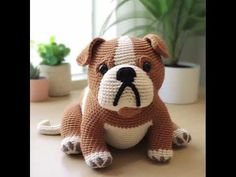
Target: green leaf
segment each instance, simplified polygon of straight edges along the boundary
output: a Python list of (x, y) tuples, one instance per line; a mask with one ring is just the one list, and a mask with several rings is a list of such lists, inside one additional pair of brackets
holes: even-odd
[(58, 63), (58, 59), (54, 56), (52, 56), (48, 57), (49, 60), (47, 61), (51, 64), (49, 65), (56, 65)]
[(144, 37), (146, 35), (151, 33), (152, 34), (156, 34), (158, 33), (154, 30), (156, 29), (148, 29), (141, 31), (137, 31), (136, 35), (134, 35), (141, 38)]
[(194, 3), (194, 4), (190, 12), (190, 15), (194, 15), (200, 17), (205, 17), (206, 15), (206, 4), (205, 0), (195, 0)]
[(46, 52), (45, 46), (43, 44), (39, 44), (38, 47), (38, 51), (39, 53), (43, 53)]
[(189, 31), (189, 36), (201, 36), (205, 35), (206, 31), (205, 30), (205, 23), (198, 23), (196, 26)]
[(128, 30), (123, 33), (122, 34), (122, 35), (126, 35), (132, 33), (133, 32), (137, 32), (135, 31), (141, 30), (146, 31), (147, 29), (154, 30), (156, 29), (151, 25), (153, 24), (148, 24), (150, 25), (143, 25), (135, 26), (135, 27)]
[[(172, 59), (168, 61), (169, 63), (176, 64), (178, 61), (180, 54), (182, 50), (182, 47), (185, 42), (188, 35), (201, 35), (205, 33), (205, 17), (206, 13), (205, 0), (138, 0), (144, 7), (146, 11), (144, 11), (144, 15), (140, 15), (137, 10), (136, 13), (128, 14), (122, 14), (122, 17), (118, 16), (117, 21), (113, 22), (108, 27), (108, 20), (103, 26), (103, 32), (106, 31), (114, 25), (121, 23), (127, 20), (134, 20), (142, 16), (148, 18), (143, 18), (151, 21), (152, 22), (159, 22), (157, 26), (148, 24), (147, 25), (143, 24), (136, 26), (132, 26), (125, 31), (122, 35), (129, 34), (135, 32), (135, 35), (140, 36), (144, 35), (149, 32), (153, 32), (154, 33), (159, 32), (162, 37), (165, 41), (167, 45), (169, 52), (172, 57)], [(121, 1), (122, 6), (129, 1)], [(116, 12), (120, 8), (116, 8), (112, 13), (112, 14)]]
[(165, 2), (161, 0), (139, 0), (148, 11), (156, 18), (160, 18), (164, 13), (165, 11), (166, 13), (167, 9)]
[(55, 36), (51, 36), (50, 39), (50, 43), (52, 43), (50, 44), (55, 43)]
[(183, 30), (190, 30), (200, 23), (204, 24), (205, 22), (205, 18), (201, 17), (194, 16), (190, 16), (186, 22), (183, 27)]
[(38, 79), (40, 74), (40, 70), (36, 67), (35, 68), (31, 62), (30, 63), (30, 79)]
[(146, 19), (151, 21), (154, 20), (150, 17), (151, 16), (147, 14), (142, 11), (138, 11), (137, 14), (131, 13), (133, 12), (126, 14), (121, 15), (123, 16), (117, 17), (118, 18), (105, 29), (104, 30), (103, 32), (105, 33), (108, 30), (113, 26), (123, 22), (125, 21), (137, 19)]
[(171, 12), (175, 6), (176, 0), (139, 0), (140, 3), (146, 8), (148, 12), (152, 14), (155, 18), (156, 19), (160, 19), (164, 16), (165, 16)]
[(63, 51), (66, 49), (65, 45), (63, 44), (59, 44), (58, 46), (58, 50)]
[(68, 48), (66, 48), (64, 54), (64, 58), (66, 56), (70, 53), (70, 49)]
[(108, 24), (110, 20), (110, 19), (115, 12), (125, 4), (129, 1), (131, 0), (123, 0), (119, 2), (116, 6), (111, 12), (105, 20), (104, 24), (103, 24), (99, 33), (100, 37), (101, 36), (106, 32), (104, 31)]
[(48, 44), (39, 44), (38, 47), (38, 52), (40, 56), (43, 60), (41, 63), (41, 64), (52, 65), (57, 65), (62, 64), (60, 63), (65, 60), (63, 59), (69, 54), (70, 50), (71, 49), (67, 48), (64, 44), (59, 44), (59, 45), (55, 42), (55, 38), (53, 37), (50, 38), (50, 43)]
[(179, 34), (183, 28), (183, 27), (187, 20), (189, 16), (190, 11), (194, 4), (194, 0), (189, 0), (185, 1), (182, 1), (181, 7), (180, 10), (179, 16), (176, 17), (180, 20), (176, 20), (178, 21), (177, 28), (178, 29), (176, 29)]

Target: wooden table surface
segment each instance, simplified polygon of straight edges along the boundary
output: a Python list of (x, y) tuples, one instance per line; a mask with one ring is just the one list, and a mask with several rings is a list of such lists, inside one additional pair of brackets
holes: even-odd
[(56, 98), (50, 98), (48, 101), (40, 103), (31, 103), (30, 108), (31, 114), (30, 121), (30, 169), (31, 177), (88, 177), (107, 176), (138, 177), (201, 177), (205, 176), (205, 99), (203, 94), (201, 94), (198, 101), (194, 104), (180, 105), (167, 104), (168, 109), (173, 120), (191, 133), (192, 137), (192, 140), (189, 146), (183, 149), (178, 149), (174, 150), (174, 155), (172, 159), (168, 164), (162, 165), (151, 162), (146, 155), (145, 141), (143, 141), (135, 147), (127, 150), (122, 150), (110, 149), (113, 156), (113, 162), (112, 166), (106, 169), (94, 170), (88, 167), (85, 163), (83, 157), (79, 155), (69, 156), (65, 155), (60, 149), (60, 143), (63, 137), (57, 136), (47, 136), (38, 134), (36, 127), (38, 123), (42, 120), (48, 119), (54, 124), (60, 123), (63, 110), (68, 105), (78, 100), (80, 91), (75, 89), (69, 96)]

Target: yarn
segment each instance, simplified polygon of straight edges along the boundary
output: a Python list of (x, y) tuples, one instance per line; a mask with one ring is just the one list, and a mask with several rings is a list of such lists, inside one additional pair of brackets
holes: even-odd
[[(72, 154), (82, 152), (86, 162), (91, 168), (103, 168), (112, 164), (112, 156), (106, 144), (122, 149), (133, 147), (141, 141), (146, 134), (148, 141), (147, 154), (150, 159), (155, 161), (164, 162), (169, 161), (173, 155), (172, 147), (172, 143), (180, 146), (184, 146), (192, 139), (186, 130), (182, 129), (172, 122), (167, 108), (158, 95), (158, 91), (162, 84), (164, 77), (164, 66), (161, 60), (161, 55), (165, 57), (168, 55), (164, 42), (157, 36), (151, 34), (141, 39), (124, 36), (117, 39), (106, 41), (100, 38), (95, 38), (77, 58), (78, 63), (82, 65), (89, 64), (88, 81), (88, 86), (85, 90), (82, 102), (68, 107), (64, 113), (61, 128), (61, 134), (64, 138), (62, 145), (62, 150), (68, 154)], [(103, 68), (101, 72), (101, 65)]]

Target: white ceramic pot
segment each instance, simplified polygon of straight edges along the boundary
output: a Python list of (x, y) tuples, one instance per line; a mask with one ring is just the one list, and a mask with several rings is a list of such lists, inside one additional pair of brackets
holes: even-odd
[(184, 62), (180, 62), (179, 64), (184, 65), (189, 67), (173, 67), (165, 66), (165, 78), (162, 86), (160, 90), (159, 89), (159, 94), (162, 100), (166, 103), (179, 104), (184, 104), (193, 103), (198, 100), (199, 90), (200, 70), (200, 66), (196, 64)]
[(40, 70), (40, 75), (48, 78), (49, 82), (49, 96), (64, 96), (69, 94), (71, 89), (71, 79), (70, 64), (66, 63), (63, 63), (63, 64), (56, 66), (41, 65), (39, 66)]

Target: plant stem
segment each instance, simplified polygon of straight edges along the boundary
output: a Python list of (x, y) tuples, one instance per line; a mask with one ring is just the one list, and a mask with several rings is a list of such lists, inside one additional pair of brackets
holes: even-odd
[(170, 31), (174, 29), (171, 26), (169, 17), (165, 17), (167, 18), (163, 19), (163, 37), (165, 38), (168, 48), (169, 52), (171, 56), (169, 57), (173, 58), (173, 38), (172, 33), (173, 35), (173, 31)]
[(179, 57), (178, 52), (176, 52), (178, 44), (177, 41), (178, 43), (179, 35), (179, 30), (178, 32), (180, 21), (180, 16), (182, 9), (183, 5), (183, 1), (181, 1), (180, 8), (179, 6), (178, 11), (176, 17), (175, 29), (174, 33), (175, 32), (174, 36), (173, 47), (173, 59), (175, 63), (176, 64), (177, 64), (180, 56)]
[(188, 36), (188, 31), (184, 31), (183, 34), (184, 32), (182, 42), (180, 45), (179, 50), (177, 56), (179, 56), (179, 58), (181, 54), (184, 47), (185, 42), (184, 42)]

